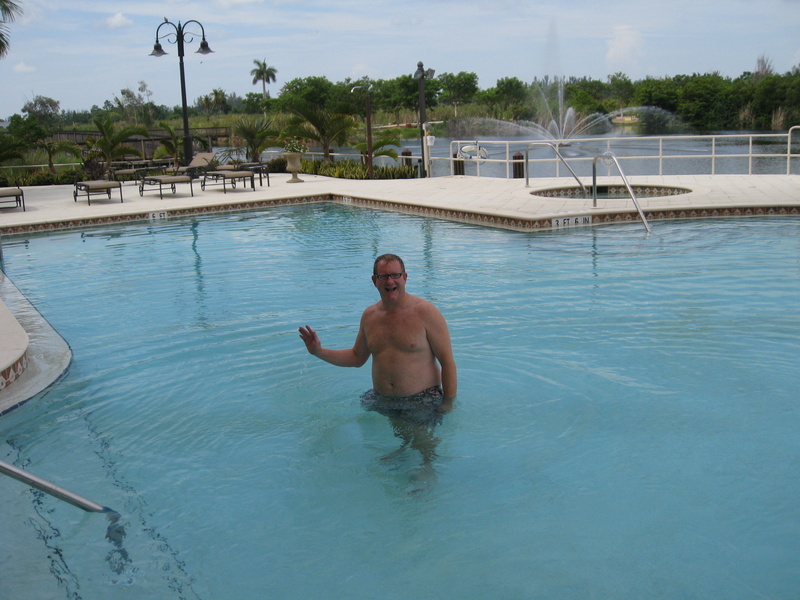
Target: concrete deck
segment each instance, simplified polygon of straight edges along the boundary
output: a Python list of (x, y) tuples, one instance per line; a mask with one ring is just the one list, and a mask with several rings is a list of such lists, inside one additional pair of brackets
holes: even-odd
[[(303, 183), (288, 183), (289, 174), (270, 174), (271, 186), (238, 186), (224, 194), (221, 187), (195, 188), (193, 197), (188, 185), (177, 185), (175, 194), (167, 192), (161, 200), (157, 191), (146, 190), (141, 197), (136, 182), (127, 182), (122, 189), (123, 200), (95, 197), (90, 206), (85, 199), (73, 199), (74, 186), (24, 187), (27, 211), (17, 208), (0, 208), (0, 236), (25, 235), (29, 233), (81, 228), (120, 222), (136, 222), (200, 214), (264, 208), (304, 202), (334, 201), (457, 221), (523, 231), (534, 231), (566, 227), (635, 222), (640, 218), (630, 199), (599, 199), (595, 208), (591, 199), (538, 196), (530, 193), (553, 188), (575, 187), (575, 181), (565, 177), (532, 180), (529, 188), (524, 181), (461, 176), (406, 180), (357, 181), (302, 175)], [(656, 197), (640, 197), (639, 202), (651, 224), (667, 219), (730, 217), (766, 215), (800, 216), (800, 175), (688, 175), (663, 177), (630, 177), (630, 184), (636, 187), (673, 187), (689, 189), (689, 193)], [(68, 345), (53, 338), (54, 333), (31, 335), (33, 326), (30, 314), (16, 315), (14, 307), (25, 304), (18, 299), (10, 303), (0, 286), (0, 301), (4, 301), (31, 338), (28, 356), (43, 355), (43, 350), (32, 347), (43, 337), (65, 349), (57, 356), (46, 359), (54, 363), (53, 372), (46, 377), (37, 372), (37, 383), (26, 383), (27, 372), (0, 390), (0, 413), (36, 394), (58, 378), (69, 363)], [(600, 178), (598, 183), (620, 185), (620, 177)], [(17, 364), (19, 356), (5, 356), (2, 364)], [(0, 322), (0, 339), (5, 347), (7, 328)]]

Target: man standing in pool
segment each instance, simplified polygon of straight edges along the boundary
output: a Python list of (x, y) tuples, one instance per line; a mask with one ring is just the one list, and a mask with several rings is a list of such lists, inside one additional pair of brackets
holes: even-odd
[(366, 308), (362, 315), (359, 329), (353, 348), (334, 350), (323, 348), (316, 332), (309, 325), (298, 329), (309, 353), (335, 366), (360, 367), (372, 356), (372, 375), (374, 392), (383, 397), (429, 400), (435, 398), (441, 402), (438, 410), (445, 412), (450, 410), (457, 391), (457, 371), (446, 321), (438, 309), (429, 302), (406, 292), (407, 275), (402, 258), (392, 254), (383, 254), (374, 261), (372, 280), (380, 295), (380, 301)]

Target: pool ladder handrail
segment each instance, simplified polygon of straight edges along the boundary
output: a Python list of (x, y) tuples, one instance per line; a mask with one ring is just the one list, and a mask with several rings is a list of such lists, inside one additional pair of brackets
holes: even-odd
[(597, 208), (597, 163), (599, 160), (606, 161), (610, 159), (615, 164), (625, 186), (637, 210), (648, 233), (652, 231), (647, 219), (638, 202), (637, 198), (633, 189), (630, 185), (625, 175), (617, 158), (612, 152), (608, 151), (600, 155), (595, 156), (593, 160), (592, 189), (593, 207)]
[(0, 472), (40, 490), (50, 495), (84, 510), (88, 512), (99, 512), (116, 514), (116, 512), (109, 508), (98, 504), (73, 492), (49, 482), (41, 478), (31, 474), (10, 464), (0, 461)]
[(583, 191), (584, 197), (588, 197), (588, 192), (586, 188), (572, 168), (569, 165), (558, 149), (559, 144), (555, 144), (551, 142), (542, 141), (540, 142), (533, 142), (527, 145), (525, 152), (525, 186), (529, 188), (529, 151), (532, 147), (539, 146), (548, 146), (553, 150), (557, 157), (567, 168), (573, 176)]
[[(650, 226), (639, 204), (635, 194), (626, 177), (616, 156), (612, 152), (608, 151), (593, 158), (593, 178), (592, 191), (593, 207), (597, 208), (597, 164), (598, 160), (612, 160), (616, 167), (637, 210), (648, 233), (652, 231)], [(532, 147), (539, 146), (547, 146), (552, 148), (558, 158), (567, 168), (576, 180), (583, 192), (584, 197), (588, 197), (588, 191), (577, 175), (558, 150), (558, 145), (551, 142), (542, 141), (529, 143), (525, 151), (525, 186), (529, 188), (529, 151)]]

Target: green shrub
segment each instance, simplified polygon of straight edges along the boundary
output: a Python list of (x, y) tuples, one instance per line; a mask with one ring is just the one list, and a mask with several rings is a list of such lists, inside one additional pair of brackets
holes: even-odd
[(106, 172), (105, 164), (101, 161), (95, 158), (87, 158), (83, 164), (83, 170), (85, 173), (88, 180), (98, 180), (103, 178)]
[[(368, 167), (360, 162), (349, 160), (342, 160), (332, 163), (324, 163), (320, 161), (302, 161), (302, 172), (307, 174), (346, 179), (368, 179)], [(404, 179), (415, 178), (417, 172), (414, 166), (373, 166), (374, 179)]]
[(86, 180), (86, 175), (82, 170), (76, 169), (70, 169), (62, 172), (58, 175), (57, 182), (62, 185), (74, 185), (76, 182)]
[(267, 168), (269, 173), (287, 173), (286, 168), (287, 162), (284, 157), (278, 157), (271, 160), (266, 163)]
[(413, 166), (397, 165), (399, 166), (382, 166), (374, 167), (374, 177), (377, 179), (412, 179), (417, 177), (417, 169)]
[(20, 169), (14, 169), (6, 174), (7, 181), (9, 186), (28, 186), (30, 178), (30, 173), (24, 171)]
[(52, 185), (56, 183), (56, 175), (47, 171), (39, 171), (31, 174), (29, 180), (29, 185), (36, 186)]

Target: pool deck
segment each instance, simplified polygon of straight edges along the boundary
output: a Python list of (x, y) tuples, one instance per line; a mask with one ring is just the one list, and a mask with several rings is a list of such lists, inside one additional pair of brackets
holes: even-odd
[[(269, 186), (256, 184), (254, 189), (241, 184), (224, 192), (222, 186), (208, 186), (204, 191), (196, 181), (191, 195), (188, 184), (177, 184), (175, 195), (166, 189), (162, 200), (157, 189), (145, 190), (141, 197), (136, 182), (123, 183), (121, 203), (116, 189), (110, 198), (95, 195), (90, 206), (85, 196), (73, 199), (74, 186), (24, 187), (26, 212), (19, 208), (0, 208), (0, 236), (13, 236), (121, 223), (143, 222), (192, 215), (259, 209), (298, 203), (331, 201), (521, 231), (537, 231), (567, 227), (627, 223), (631, 226), (640, 219), (631, 199), (598, 199), (596, 208), (591, 199), (537, 196), (530, 193), (552, 188), (575, 187), (575, 180), (565, 177), (532, 180), (527, 188), (524, 180), (457, 176), (407, 180), (343, 180), (302, 174), (303, 183), (288, 183), (289, 174), (271, 174)], [(629, 177), (633, 187), (675, 187), (691, 190), (684, 194), (654, 197), (639, 196), (640, 206), (655, 229), (659, 220), (760, 216), (800, 216), (800, 175), (686, 175)], [(72, 357), (67, 344), (38, 319), (33, 318), (24, 298), (13, 297), (13, 285), (0, 273), (0, 302), (10, 309), (0, 313), (0, 414), (44, 390), (63, 373)], [(28, 349), (21, 353), (19, 322), (30, 338)], [(622, 184), (619, 177), (599, 177), (598, 184)], [(50, 375), (46, 363), (54, 363)]]
[[(123, 203), (115, 192), (110, 199), (94, 196), (90, 206), (85, 197), (73, 200), (73, 186), (24, 187), (27, 211), (0, 208), (0, 236), (83, 227), (114, 222), (147, 220), (157, 215), (165, 217), (266, 207), (295, 202), (333, 200), (454, 220), (522, 230), (541, 230), (576, 223), (564, 217), (582, 217), (580, 224), (599, 224), (639, 220), (631, 199), (599, 199), (595, 209), (591, 199), (549, 198), (532, 195), (532, 191), (561, 187), (575, 187), (574, 179), (564, 177), (533, 180), (527, 189), (524, 180), (459, 176), (406, 180), (342, 180), (302, 174), (303, 183), (287, 184), (289, 174), (271, 174), (271, 186), (256, 184), (255, 190), (240, 185), (224, 194), (221, 186), (209, 186), (204, 191), (195, 183), (193, 197), (187, 184), (178, 184), (176, 195), (167, 190), (162, 200), (157, 190), (146, 190), (141, 198), (134, 182), (123, 184)], [(690, 189), (690, 193), (652, 198), (640, 197), (639, 202), (649, 220), (766, 214), (800, 214), (800, 175), (690, 175), (662, 177), (630, 177), (630, 184), (639, 187), (676, 187)], [(599, 184), (622, 183), (618, 177), (599, 178)]]

